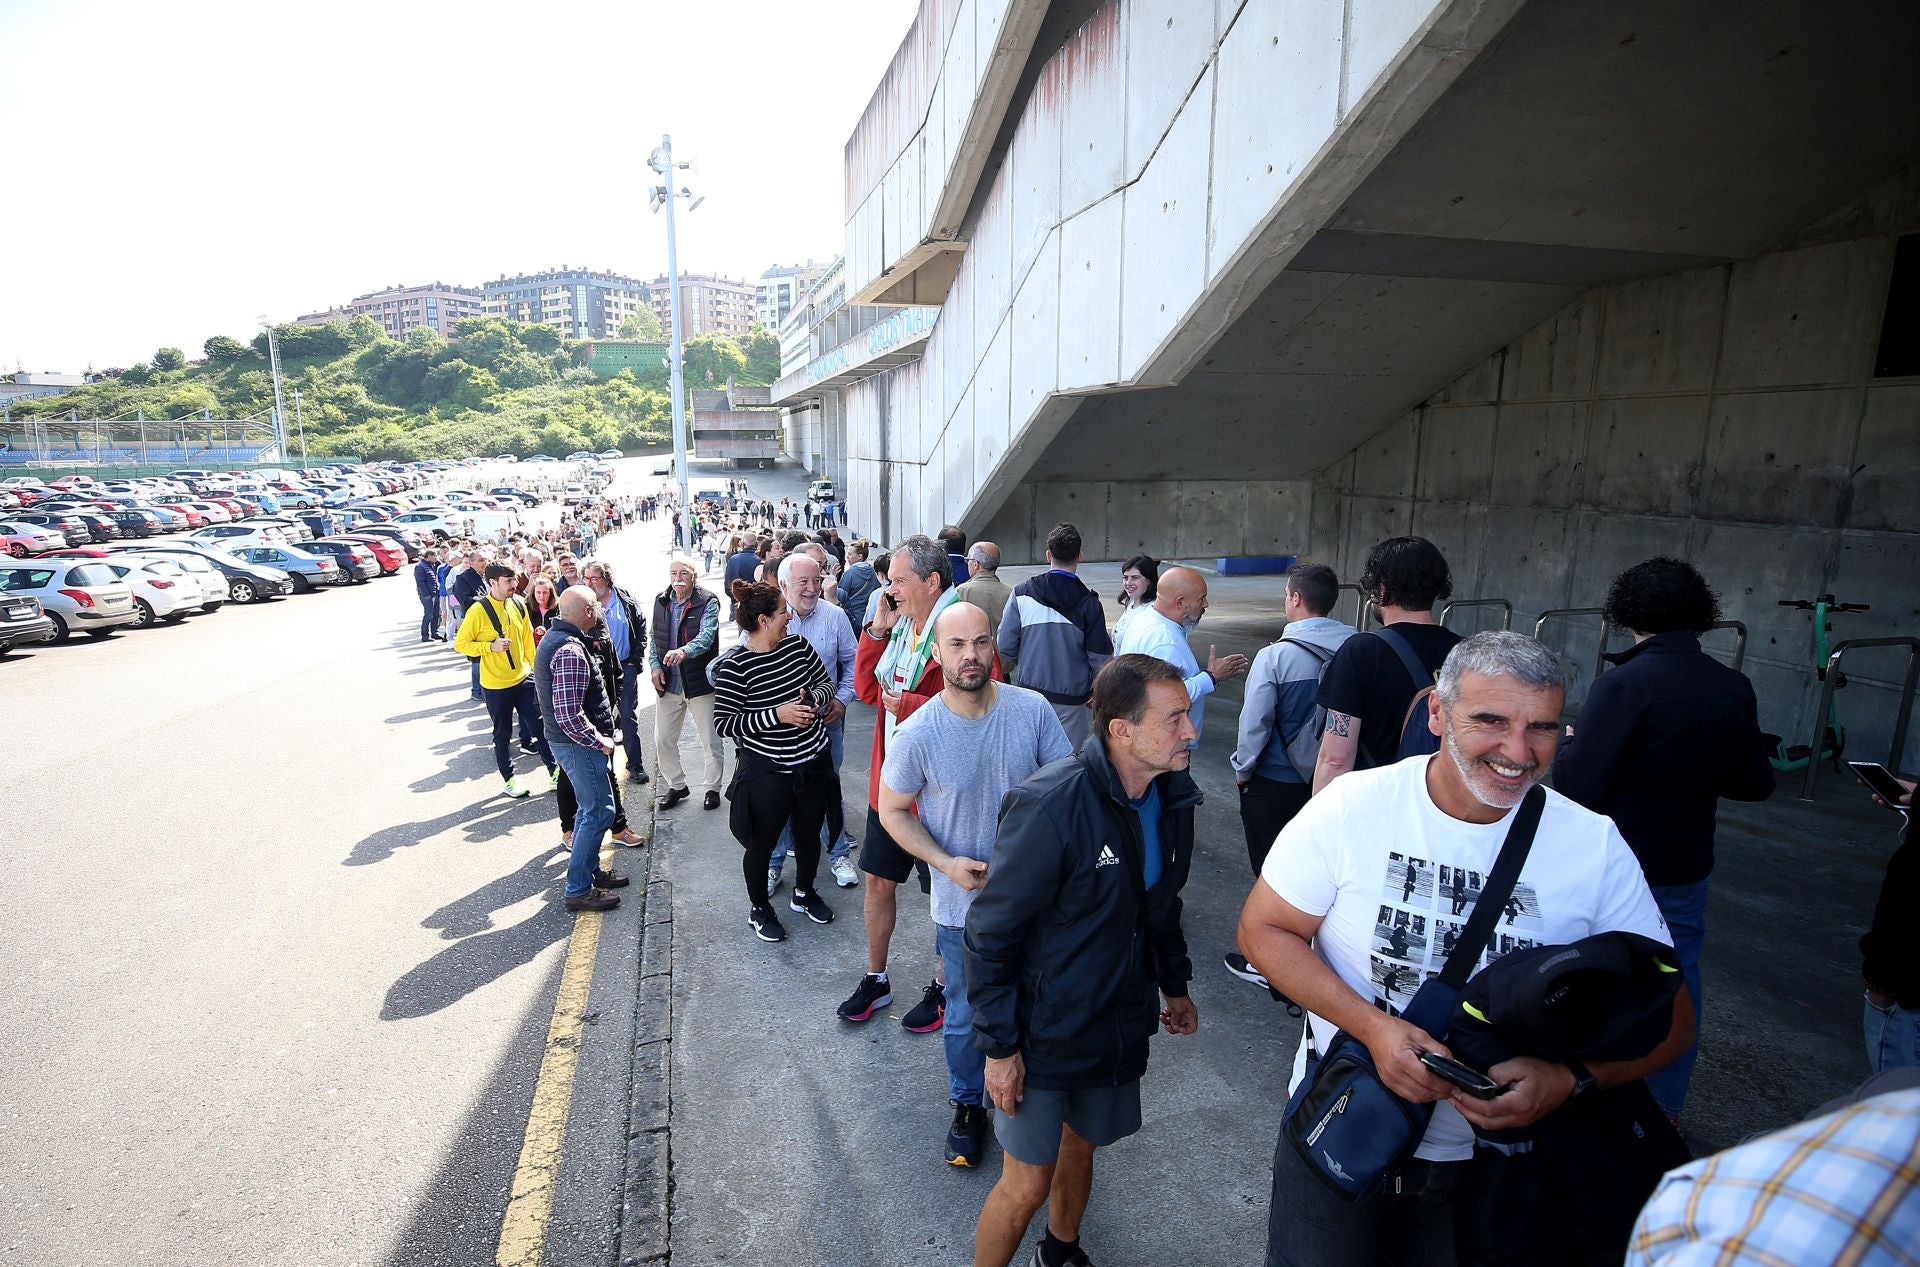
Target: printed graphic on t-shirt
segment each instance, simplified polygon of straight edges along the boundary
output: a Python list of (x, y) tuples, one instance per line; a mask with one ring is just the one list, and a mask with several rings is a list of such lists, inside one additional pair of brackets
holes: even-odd
[(1395, 853), (1390, 853), (1385, 886), (1382, 895), (1385, 901), (1431, 908), (1435, 887), (1435, 867), (1429, 860)]
[(1533, 939), (1504, 933), (1495, 933), (1490, 939), (1485, 961), (1489, 963), (1498, 958), (1513, 951), (1536, 948), (1541, 943)]
[(1521, 930), (1537, 932), (1543, 929), (1540, 905), (1535, 887), (1517, 882), (1495, 926), (1504, 931), (1514, 931)]
[(1439, 911), (1456, 916), (1466, 916), (1477, 900), (1484, 883), (1481, 873), (1442, 864), (1438, 872)]
[(1374, 952), (1414, 964), (1423, 963), (1426, 958), (1428, 929), (1428, 917), (1383, 904), (1378, 910), (1373, 942)]
[(1384, 1002), (1388, 1011), (1396, 1015), (1412, 999), (1424, 977), (1431, 975), (1409, 965), (1375, 956), (1370, 956), (1370, 973), (1376, 996), (1376, 1003)]

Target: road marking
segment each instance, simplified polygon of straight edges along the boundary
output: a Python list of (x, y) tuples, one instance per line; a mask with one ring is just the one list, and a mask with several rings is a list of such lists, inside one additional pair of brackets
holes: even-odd
[(495, 1260), (498, 1267), (540, 1267), (553, 1204), (556, 1177), (575, 1078), (582, 1031), (603, 916), (596, 912), (581, 912), (576, 916), (529, 1114), (528, 1123), (504, 1216)]

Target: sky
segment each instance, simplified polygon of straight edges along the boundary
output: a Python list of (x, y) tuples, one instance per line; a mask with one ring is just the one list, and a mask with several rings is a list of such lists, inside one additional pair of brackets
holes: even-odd
[(666, 272), (665, 216), (648, 212), (648, 153), (670, 132), (677, 158), (698, 163), (679, 177), (706, 201), (676, 221), (680, 270), (755, 279), (767, 266), (833, 259), (843, 246), (842, 148), (915, 15), (916, 0), (576, 0), (508, 1), (339, 0), (298, 6), (235, 0), (0, 0), (0, 121), (8, 195), (0, 204), (0, 373), (127, 366), (171, 345), (196, 358), (209, 334), (251, 338), (264, 315), (279, 323), (394, 284), (461, 283), (567, 266), (652, 278)]

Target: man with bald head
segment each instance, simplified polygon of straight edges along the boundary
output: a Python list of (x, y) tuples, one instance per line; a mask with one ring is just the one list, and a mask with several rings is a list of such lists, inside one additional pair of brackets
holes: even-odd
[(606, 891), (628, 885), (627, 877), (598, 868), (600, 844), (615, 818), (609, 759), (615, 750), (615, 707), (601, 674), (596, 669), (588, 635), (604, 619), (604, 611), (592, 588), (576, 584), (559, 595), (559, 616), (551, 623), (534, 656), (534, 683), (553, 756), (566, 774), (578, 802), (564, 893), (565, 908), (573, 912), (613, 910), (620, 898)]
[(1145, 654), (1170, 663), (1181, 671), (1191, 702), (1189, 715), (1193, 726), (1196, 746), (1203, 727), (1204, 699), (1221, 683), (1247, 670), (1249, 660), (1242, 655), (1217, 656), (1211, 645), (1206, 666), (1199, 666), (1188, 640), (1208, 608), (1208, 587), (1204, 576), (1189, 567), (1175, 566), (1161, 571), (1154, 603), (1127, 622), (1115, 654)]
[(943, 690), (897, 726), (881, 772), (878, 809), (883, 826), (902, 848), (932, 869), (931, 912), (946, 982), (946, 1010), (943, 1036), (954, 1116), (944, 1147), (947, 1163), (971, 1168), (980, 1164), (988, 1122), (984, 1096), (984, 1054), (975, 1046), (962, 957), (967, 910), (990, 870), (1001, 798), (1045, 764), (1071, 756), (1072, 747), (1051, 705), (1036, 692), (991, 680), (995, 646), (986, 612), (968, 602), (954, 601), (932, 622), (933, 654), (942, 674)]

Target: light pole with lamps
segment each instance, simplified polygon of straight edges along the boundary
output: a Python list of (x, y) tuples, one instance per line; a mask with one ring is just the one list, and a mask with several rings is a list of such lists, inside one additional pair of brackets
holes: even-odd
[(650, 207), (657, 212), (664, 204), (667, 214), (667, 228), (670, 331), (669, 363), (674, 458), (683, 515), (690, 509), (687, 463), (687, 443), (680, 292), (677, 265), (674, 201), (680, 198), (689, 199), (689, 212), (695, 209), (704, 201), (684, 185), (677, 191), (672, 188), (676, 171), (690, 168), (689, 162), (675, 162), (672, 155), (670, 135), (663, 134), (662, 144), (651, 153), (648, 166), (665, 182), (650, 189)]
[(268, 338), (270, 363), (274, 389), (274, 431), (276, 447), (282, 460), (286, 458), (286, 450), (284, 428), (284, 401), (280, 365), (273, 325), (263, 313), (258, 319), (264, 327)]
[(292, 393), (295, 405), (296, 419), (301, 455), (302, 471), (307, 470), (307, 452), (304, 437), (304, 429), (301, 410), (301, 391), (297, 386)]

